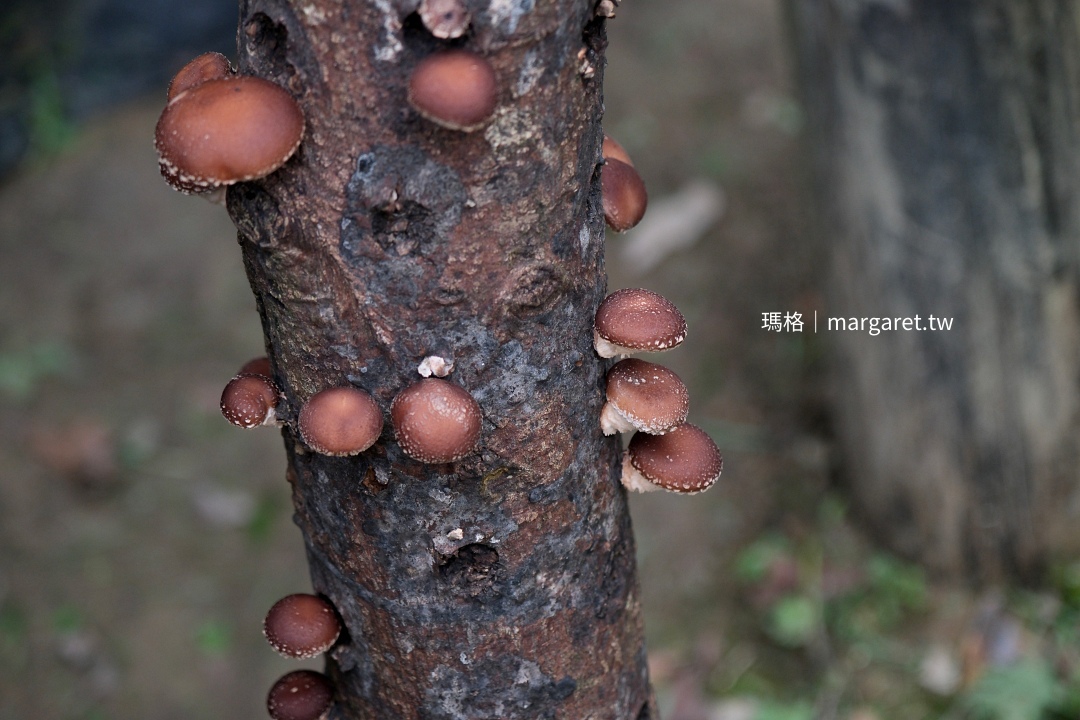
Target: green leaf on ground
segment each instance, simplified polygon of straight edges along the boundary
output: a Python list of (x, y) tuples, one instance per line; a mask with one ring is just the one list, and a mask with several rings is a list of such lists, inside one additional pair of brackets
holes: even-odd
[(796, 595), (782, 598), (772, 607), (767, 621), (766, 630), (770, 637), (779, 644), (789, 647), (803, 647), (811, 641), (818, 629), (820, 615), (818, 605), (814, 600), (806, 596)]
[(1048, 664), (1040, 659), (1028, 659), (1011, 666), (991, 669), (981, 676), (963, 699), (963, 704), (969, 711), (973, 720), (1036, 720), (1058, 700), (1062, 693), (1058, 682)]

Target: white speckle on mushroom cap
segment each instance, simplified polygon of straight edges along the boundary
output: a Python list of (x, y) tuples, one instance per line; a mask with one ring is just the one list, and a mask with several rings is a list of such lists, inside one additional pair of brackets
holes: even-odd
[(627, 489), (643, 492), (658, 488), (684, 494), (695, 494), (705, 491), (714, 484), (722, 472), (723, 460), (721, 453), (707, 433), (695, 425), (684, 423), (667, 434), (661, 435), (637, 434), (631, 439), (624, 456), (622, 482)]
[(686, 321), (675, 305), (657, 293), (642, 288), (630, 288), (617, 291), (606, 297), (597, 310), (594, 323), (594, 347), (600, 356), (606, 358), (643, 352), (657, 352), (672, 348), (682, 343), (686, 336)]

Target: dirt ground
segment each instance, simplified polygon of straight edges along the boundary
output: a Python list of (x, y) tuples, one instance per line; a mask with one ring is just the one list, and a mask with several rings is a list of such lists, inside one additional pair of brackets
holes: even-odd
[[(0, 189), (0, 719), (175, 720), (263, 717), (265, 692), (276, 677), (295, 666), (271, 652), (259, 630), (263, 614), (278, 597), (309, 588), (299, 533), (292, 524), (280, 437), (273, 431), (238, 431), (221, 418), (216, 405), (222, 386), (244, 361), (263, 352), (261, 333), (229, 220), (222, 208), (171, 192), (159, 178), (150, 136), (162, 100), (156, 96), (86, 126), (60, 156), (36, 161)], [(724, 214), (700, 238), (681, 230), (688, 247), (671, 249), (644, 275), (628, 257), (633, 234), (608, 240), (610, 287), (647, 286), (669, 296), (689, 317), (688, 343), (662, 358), (691, 387), (691, 420), (707, 428), (725, 453), (725, 476), (715, 490), (694, 498), (642, 496), (632, 500), (653, 669), (667, 720), (749, 720), (766, 716), (760, 696), (805, 698), (819, 717), (859, 717), (860, 699), (889, 693), (855, 692), (841, 664), (835, 672), (810, 641), (786, 649), (763, 626), (736, 565), (746, 548), (778, 534), (788, 544), (819, 537), (814, 513), (829, 486), (830, 446), (822, 422), (821, 348), (814, 335), (763, 331), (761, 313), (816, 308), (815, 262), (799, 207), (798, 109), (789, 87), (775, 0), (626, 0), (611, 25), (605, 128), (629, 149), (657, 207), (695, 180), (723, 190)], [(838, 547), (860, 543), (840, 526)]]

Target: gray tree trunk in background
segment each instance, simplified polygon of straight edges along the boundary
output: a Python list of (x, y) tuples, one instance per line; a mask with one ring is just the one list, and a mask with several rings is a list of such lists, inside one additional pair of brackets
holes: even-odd
[(835, 350), (835, 416), (847, 476), (863, 517), (894, 548), (950, 575), (984, 583), (1035, 577), (1053, 555), (1080, 551), (1080, 327), (1080, 4), (1069, 0), (788, 0), (787, 7), (810, 127), (824, 250), (830, 258), (826, 316), (909, 316), (953, 318), (952, 330), (890, 333), (829, 332), (824, 338)]
[[(618, 438), (603, 438), (598, 423), (606, 364), (591, 349), (592, 318), (605, 290), (599, 175), (603, 27), (589, 0), (469, 2), (474, 26), (462, 43), (491, 59), (499, 80), (499, 109), (488, 128), (470, 134), (444, 130), (419, 117), (406, 103), (407, 79), (416, 62), (441, 46), (412, 15), (416, 1), (242, 0), (239, 69), (288, 87), (306, 112), (307, 130), (297, 158), (266, 180), (231, 187), (227, 198), (260, 312), (276, 379), (283, 386), (290, 483), (316, 590), (331, 599), (347, 624), (348, 636), (330, 653), (327, 670), (339, 693), (334, 717), (369, 720), (550, 719), (655, 720), (647, 674), (632, 535), (624, 492), (618, 482), (620, 454)], [(294, 433), (296, 415), (305, 399), (324, 388), (350, 383), (369, 391), (385, 411), (398, 391), (418, 379), (417, 364), (429, 353), (454, 359), (452, 379), (478, 399), (484, 418), (480, 449), (456, 464), (423, 465), (404, 456), (389, 424), (375, 447), (355, 458), (333, 458), (306, 451)], [(582, 47), (597, 66), (596, 77), (585, 80), (578, 69)]]

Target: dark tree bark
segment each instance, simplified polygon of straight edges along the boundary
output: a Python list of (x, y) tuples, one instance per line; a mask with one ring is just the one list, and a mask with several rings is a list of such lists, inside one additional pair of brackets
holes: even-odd
[(1051, 555), (1080, 550), (1077, 515), (1080, 432), (1080, 322), (1078, 296), (1080, 264), (1080, 9), (1069, 0), (790, 0), (788, 7), (811, 127), (810, 133), (831, 260), (829, 316), (910, 316), (954, 318), (951, 331), (912, 331), (872, 337), (865, 333), (831, 332), (826, 338), (836, 351), (836, 418), (850, 482), (867, 520), (896, 548), (954, 576), (985, 582), (1036, 577)]
[[(239, 39), (241, 72), (266, 77), (291, 91), (304, 109), (308, 127), (297, 157), (268, 179), (231, 188), (227, 197), (264, 327), (275, 376), (284, 390), (288, 475), (316, 590), (333, 600), (349, 632), (327, 659), (339, 699), (334, 717), (374, 719), (655, 718), (647, 676), (631, 526), (618, 476), (619, 444), (598, 431), (604, 366), (591, 349), (591, 321), (605, 290), (599, 182), (603, 26), (587, 0), (471, 2), (473, 30), (461, 41), (437, 41), (419, 24), (415, 1), (241, 0)], [(452, 379), (478, 399), (484, 418), (480, 449), (456, 464), (424, 465), (405, 457), (393, 436), (387, 410), (396, 393), (417, 379), (420, 359), (432, 354), (454, 359)], [(469, 46), (491, 60), (499, 77), (499, 106), (491, 125), (472, 134), (442, 129), (419, 117), (406, 103), (406, 80), (417, 61), (446, 44)], [(331, 458), (306, 450), (294, 428), (301, 403), (321, 389), (348, 383), (370, 391), (386, 413), (387, 427), (375, 447), (355, 458)], [(598, 73), (583, 79), (578, 53), (584, 47)]]

